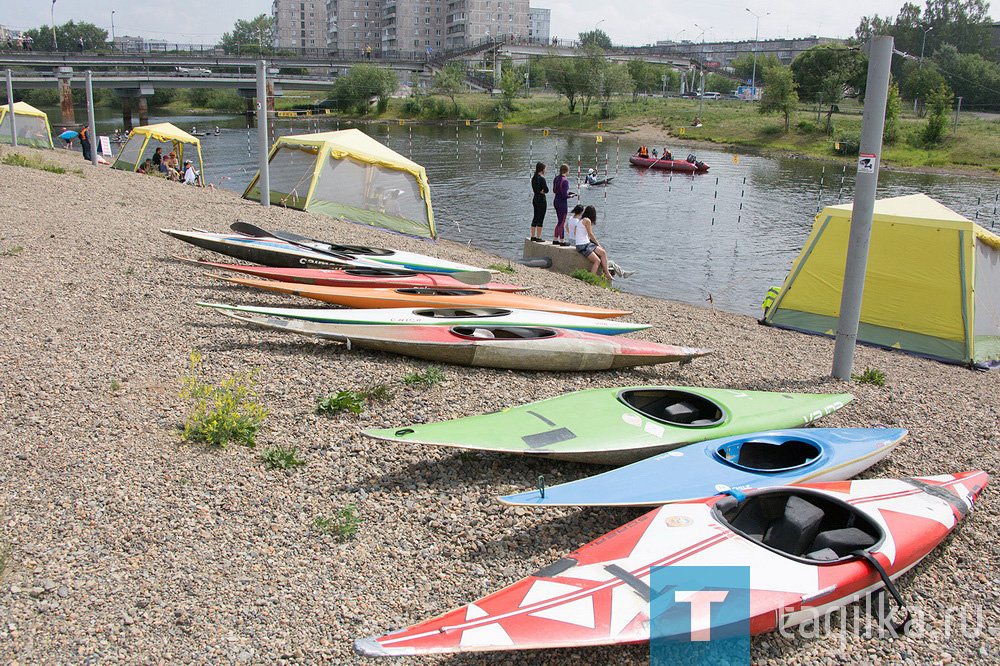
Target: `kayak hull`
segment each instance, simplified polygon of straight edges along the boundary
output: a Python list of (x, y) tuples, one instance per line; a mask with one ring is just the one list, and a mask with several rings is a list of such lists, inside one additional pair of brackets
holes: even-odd
[[(778, 428), (801, 427), (837, 410), (853, 398), (850, 394), (796, 394), (669, 386), (642, 386), (585, 390), (493, 413), (428, 424), (364, 431), (367, 436), (377, 439), (519, 454), (600, 464), (622, 465), (705, 440)], [(661, 401), (664, 410), (686, 405), (693, 405), (706, 413), (706, 418), (684, 423), (654, 412)]]
[[(738, 567), (748, 582), (738, 587), (723, 580), (700, 581), (692, 591), (724, 590), (728, 597), (716, 600), (705, 624), (715, 636), (725, 627), (745, 636), (794, 627), (864, 597), (885, 585), (872, 565), (859, 557), (846, 555), (829, 562), (788, 554), (736, 529), (722, 516), (738, 502), (734, 498), (718, 496), (660, 507), (607, 534), (515, 584), (441, 616), (386, 635), (355, 641), (355, 650), (370, 657), (587, 646), (644, 642), (651, 639), (651, 626), (657, 627), (656, 640), (690, 641), (692, 607), (669, 600), (673, 586), (663, 582), (673, 567)], [(909, 479), (882, 479), (788, 486), (755, 492), (804, 498), (817, 506), (843, 507), (882, 539), (864, 548), (894, 580), (915, 566), (946, 538), (973, 506), (989, 477), (983, 471)], [(662, 623), (672, 608), (687, 622)], [(651, 617), (650, 608), (665, 609), (664, 615)]]
[(849, 479), (881, 461), (900, 443), (907, 433), (905, 429), (825, 428), (809, 428), (772, 431), (711, 440), (685, 447), (594, 476), (563, 484), (499, 498), (505, 504), (539, 506), (653, 506), (672, 502), (687, 501), (734, 489), (744, 491), (751, 489), (798, 483), (837, 481)]
[(253, 287), (310, 298), (350, 308), (449, 307), (490, 307), (548, 311), (597, 318), (609, 318), (627, 315), (630, 311), (613, 310), (588, 306), (512, 293), (500, 293), (474, 288), (439, 290), (427, 289), (341, 288), (232, 277), (219, 278), (234, 284)]
[(630, 163), (635, 166), (646, 168), (689, 173), (704, 173), (708, 171), (709, 167), (703, 163), (692, 163), (685, 160), (667, 160), (647, 158), (642, 158), (635, 155), (629, 157)]
[[(223, 311), (227, 315), (244, 322), (308, 336), (345, 342), (352, 346), (410, 356), (431, 361), (469, 366), (516, 370), (559, 371), (594, 371), (673, 362), (686, 362), (711, 352), (702, 350), (551, 328), (502, 326), (490, 327), (477, 324), (453, 327), (443, 326), (390, 326), (334, 325), (272, 317), (254, 314)], [(515, 334), (524, 332), (543, 333), (548, 337), (535, 338), (503, 337), (504, 334)], [(497, 337), (486, 339), (474, 337), (476, 331), (489, 331)]]
[[(423, 325), (446, 326), (476, 324), (518, 326), (547, 326), (604, 335), (618, 335), (646, 329), (651, 325), (626, 322), (615, 319), (604, 319), (536, 310), (526, 310), (507, 308), (383, 308), (352, 309), (344, 308), (277, 308), (229, 305), (199, 302), (198, 305), (237, 312), (249, 313), (309, 321), (317, 324), (316, 331), (323, 332), (323, 323), (335, 326), (344, 324), (357, 325), (413, 326)], [(332, 327), (329, 332), (337, 332)]]
[[(399, 288), (412, 287), (465, 288), (469, 286), (446, 274), (438, 273), (422, 273), (414, 271), (409, 274), (389, 275), (371, 275), (381, 269), (371, 267), (338, 269), (254, 266), (220, 263), (208, 261), (183, 259), (206, 267), (242, 273), (266, 279), (304, 284), (339, 287), (364, 287)], [(493, 282), (489, 282), (476, 287), (493, 291), (510, 292), (527, 291), (529, 287)], [(387, 267), (389, 271), (398, 270)]]

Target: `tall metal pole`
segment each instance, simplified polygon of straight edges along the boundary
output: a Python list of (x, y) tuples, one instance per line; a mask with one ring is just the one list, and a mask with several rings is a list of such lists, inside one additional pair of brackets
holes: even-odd
[(51, 24), (53, 40), (53, 47), (55, 51), (58, 51), (58, 43), (56, 33), (56, 28), (54, 20), (54, 7), (56, 0), (52, 0), (51, 8)]
[(112, 43), (111, 50), (113, 54), (115, 50), (115, 39), (114, 20), (115, 10), (112, 10), (111, 15), (111, 21)]
[(17, 140), (16, 125), (15, 121), (14, 104), (12, 81), (12, 71), (8, 68), (6, 71), (6, 89), (9, 107), (8, 114), (12, 139), (12, 143), (15, 148), (18, 146)]
[[(751, 98), (756, 100), (756, 65), (758, 48), (759, 32), (759, 23), (761, 16), (753, 12), (749, 8), (745, 8), (747, 12), (756, 18), (756, 24), (754, 46), (753, 64), (751, 82), (752, 89)], [(762, 16), (768, 16), (771, 12), (767, 12)]]
[(832, 371), (833, 377), (844, 380), (849, 379), (852, 371), (861, 311), (867, 264), (885, 118), (891, 59), (893, 48), (893, 37), (876, 36), (866, 45), (869, 61), (858, 166), (840, 309)]
[(269, 150), (268, 129), (268, 105), (266, 80), (267, 72), (265, 60), (259, 60), (256, 65), (257, 71), (257, 124), (259, 163), (259, 170), (258, 183), (261, 205), (266, 207), (270, 205), (269, 173), (268, 154)]
[(89, 134), (88, 139), (90, 143), (91, 164), (97, 166), (97, 141), (95, 123), (95, 115), (93, 98), (92, 75), (92, 71), (86, 70), (86, 100), (88, 119)]
[(954, 125), (953, 134), (957, 134), (959, 115), (961, 107), (963, 97), (958, 95), (957, 99), (957, 103), (955, 115), (955, 121)]

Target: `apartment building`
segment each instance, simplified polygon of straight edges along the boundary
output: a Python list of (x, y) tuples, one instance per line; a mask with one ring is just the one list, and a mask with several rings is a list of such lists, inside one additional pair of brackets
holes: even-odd
[(273, 22), (273, 36), (272, 47), (279, 50), (286, 49), (304, 55), (325, 55), (327, 51), (328, 28), (326, 0), (273, 0), (271, 14)]
[(366, 53), (369, 46), (374, 57), (381, 55), (383, 48), (383, 40), (381, 27), (387, 5), (395, 5), (391, 0), (326, 0), (327, 10), (327, 45), (329, 52), (349, 56), (360, 56)]
[(445, 48), (452, 48), (475, 44), (486, 39), (510, 39), (523, 40), (529, 37), (529, 0), (443, 0), (447, 6)]
[(445, 11), (448, 4), (442, 0), (383, 0), (384, 7), (382, 25), (382, 49), (389, 57), (411, 53), (431, 53), (442, 50), (445, 46)]
[(528, 37), (531, 42), (543, 44), (548, 44), (551, 36), (551, 9), (530, 7), (529, 10), (529, 20)]

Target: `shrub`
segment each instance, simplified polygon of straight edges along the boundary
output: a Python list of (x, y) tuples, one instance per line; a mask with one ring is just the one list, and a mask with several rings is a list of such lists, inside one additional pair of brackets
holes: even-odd
[(268, 412), (257, 401), (252, 385), (253, 373), (240, 374), (224, 380), (218, 387), (205, 383), (197, 376), (200, 370), (201, 356), (194, 351), (190, 357), (191, 372), (181, 380), (184, 386), (181, 395), (194, 400), (194, 407), (185, 422), (182, 437), (184, 441), (207, 444), (224, 448), (231, 442), (250, 447), (255, 446), (255, 438)]
[(886, 378), (883, 372), (877, 369), (871, 367), (867, 367), (861, 374), (852, 374), (851, 378), (859, 383), (871, 384), (875, 386), (884, 386), (886, 382)]
[(348, 411), (355, 414), (361, 414), (364, 410), (364, 401), (366, 396), (363, 392), (347, 390), (342, 390), (335, 394), (331, 394), (317, 399), (317, 404), (315, 408), (315, 413), (330, 416), (344, 410)]
[(818, 132), (819, 128), (814, 122), (806, 120), (801, 120), (796, 125), (796, 131), (800, 133), (805, 135), (814, 134)]
[(858, 155), (860, 148), (860, 136), (852, 133), (842, 132), (837, 137), (833, 145), (834, 152), (839, 155), (848, 156)]
[(36, 155), (25, 155), (18, 153), (11, 153), (3, 156), (2, 160), (3, 164), (7, 165), (25, 167), (60, 174), (66, 173), (66, 169), (50, 162), (46, 162)]
[(351, 504), (338, 510), (332, 517), (318, 517), (313, 520), (312, 525), (313, 529), (321, 534), (333, 536), (340, 541), (346, 541), (353, 537), (357, 532), (362, 520), (353, 504)]

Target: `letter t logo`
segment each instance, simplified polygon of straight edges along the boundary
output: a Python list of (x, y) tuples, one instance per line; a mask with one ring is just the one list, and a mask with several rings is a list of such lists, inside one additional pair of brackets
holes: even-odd
[(710, 607), (713, 602), (723, 602), (730, 592), (721, 590), (717, 591), (695, 591), (675, 590), (674, 598), (677, 603), (691, 603), (691, 642), (706, 641), (711, 640), (711, 612)]

